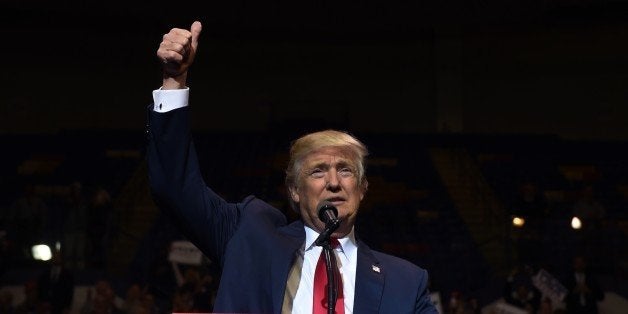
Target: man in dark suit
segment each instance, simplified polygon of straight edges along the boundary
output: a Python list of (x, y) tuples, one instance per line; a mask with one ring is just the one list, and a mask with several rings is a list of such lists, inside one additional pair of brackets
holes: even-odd
[(151, 189), (158, 204), (205, 254), (222, 267), (222, 276), (214, 308), (215, 312), (244, 313), (316, 313), (321, 299), (317, 299), (317, 261), (323, 249), (313, 243), (326, 226), (319, 218), (317, 207), (323, 201), (329, 202), (337, 209), (340, 226), (330, 235), (340, 243), (334, 250), (340, 277), (336, 313), (438, 313), (431, 301), (427, 286), (428, 276), (426, 271), (407, 261), (369, 249), (355, 234), (354, 225), (360, 203), (365, 194), (368, 185), (364, 172), (364, 159), (367, 154), (366, 146), (346, 132), (327, 130), (306, 135), (295, 141), (291, 147), (286, 182), (292, 206), (300, 213), (301, 220), (288, 224), (284, 213), (252, 195), (237, 203), (230, 203), (208, 188), (200, 173), (197, 157), (190, 133), (186, 80), (188, 69), (195, 57), (201, 28), (200, 22), (194, 22), (189, 30), (174, 28), (164, 35), (156, 54), (163, 63), (163, 86), (153, 92), (154, 104), (149, 110), (148, 145), (147, 154)]

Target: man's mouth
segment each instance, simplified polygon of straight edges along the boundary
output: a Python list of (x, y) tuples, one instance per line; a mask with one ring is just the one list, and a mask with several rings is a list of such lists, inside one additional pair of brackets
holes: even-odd
[(345, 199), (341, 197), (333, 197), (331, 198), (325, 199), (335, 206), (337, 206), (345, 202)]

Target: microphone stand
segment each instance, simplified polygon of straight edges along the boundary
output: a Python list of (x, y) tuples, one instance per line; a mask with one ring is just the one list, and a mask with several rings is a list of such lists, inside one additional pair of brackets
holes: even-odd
[(328, 298), (327, 299), (328, 310), (328, 314), (335, 314), (335, 307), (337, 300), (338, 293), (337, 289), (336, 280), (336, 272), (334, 271), (334, 267), (336, 264), (335, 254), (333, 254), (333, 250), (328, 242), (327, 244), (323, 246), (323, 250), (325, 258), (327, 277), (328, 282), (327, 291)]
[(328, 284), (327, 287), (327, 298), (328, 314), (334, 314), (338, 294), (336, 282), (336, 273), (333, 268), (337, 263), (330, 244), (330, 235), (340, 226), (340, 219), (330, 219), (326, 224), (325, 230), (323, 231), (315, 241), (315, 245), (323, 247), (323, 252), (325, 259), (326, 268)]

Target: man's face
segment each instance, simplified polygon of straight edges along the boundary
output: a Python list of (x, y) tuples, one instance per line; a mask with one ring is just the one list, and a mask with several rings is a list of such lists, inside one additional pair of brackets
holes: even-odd
[(292, 186), (290, 190), (292, 199), (299, 205), (301, 216), (305, 224), (319, 232), (324, 230), (325, 224), (318, 218), (317, 207), (320, 202), (325, 200), (330, 202), (338, 209), (338, 216), (341, 220), (340, 226), (331, 236), (336, 237), (343, 237), (350, 232), (355, 222), (360, 202), (363, 198), (365, 190), (365, 185), (360, 186), (358, 180), (357, 166), (353, 160), (351, 151), (345, 148), (333, 147), (325, 147), (311, 153), (304, 158), (296, 188)]

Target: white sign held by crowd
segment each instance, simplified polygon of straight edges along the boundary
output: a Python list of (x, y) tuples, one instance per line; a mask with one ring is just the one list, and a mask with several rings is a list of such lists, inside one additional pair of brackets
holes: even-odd
[(528, 312), (518, 307), (511, 305), (507, 303), (498, 303), (494, 305), (492, 313), (497, 314), (528, 314)]
[(557, 279), (544, 269), (541, 269), (536, 275), (532, 277), (532, 281), (535, 287), (544, 295), (550, 298), (554, 304), (562, 302), (568, 291)]
[(189, 241), (173, 241), (171, 244), (171, 249), (168, 257), (169, 261), (178, 263), (182, 264), (195, 265), (200, 265), (202, 261), (203, 256), (201, 251)]

